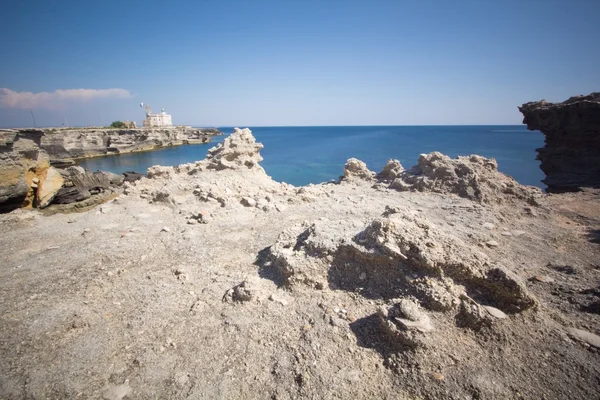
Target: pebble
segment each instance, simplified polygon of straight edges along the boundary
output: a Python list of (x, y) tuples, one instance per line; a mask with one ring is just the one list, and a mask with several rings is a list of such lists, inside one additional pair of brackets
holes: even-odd
[(166, 227), (163, 227), (161, 230), (161, 232), (170, 232), (170, 228)]
[(523, 235), (527, 233), (526, 232), (521, 230), (513, 230), (512, 233), (514, 236), (518, 237)]
[(269, 296), (269, 300), (279, 303), (284, 306), (286, 306), (288, 305), (288, 301), (284, 298), (276, 294), (272, 294)]
[(498, 242), (494, 240), (489, 240), (491, 241), (487, 241), (486, 244), (489, 247), (495, 247), (499, 246), (499, 243)]
[(508, 231), (503, 231), (499, 233), (502, 235), (505, 236), (512, 236), (512, 233)]
[(548, 283), (553, 283), (555, 280), (552, 278), (548, 276), (542, 275), (537, 275), (533, 277), (533, 280), (535, 280), (539, 282)]
[(505, 313), (498, 309), (494, 307), (488, 306), (483, 306), (484, 309), (491, 315), (496, 318), (501, 319), (505, 319), (509, 317), (505, 314)]
[(367, 276), (366, 272), (362, 272), (359, 276), (360, 281), (361, 280), (365, 280)]
[(440, 373), (439, 372), (435, 372), (433, 373), (432, 374), (433, 378), (439, 381), (443, 381), (444, 380), (444, 376)]
[(487, 222), (482, 225), (483, 227), (490, 230), (495, 229), (495, 225), (492, 223)]
[(568, 332), (571, 336), (599, 349), (600, 347), (600, 336), (584, 330), (574, 328), (570, 328)]

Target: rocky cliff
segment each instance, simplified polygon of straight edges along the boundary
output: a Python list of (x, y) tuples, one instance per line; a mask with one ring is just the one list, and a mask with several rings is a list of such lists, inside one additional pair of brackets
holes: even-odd
[(546, 175), (544, 182), (548, 185), (548, 192), (555, 192), (576, 191), (583, 187), (600, 187), (600, 91), (586, 96), (575, 96), (561, 103), (550, 103), (545, 100), (523, 104), (519, 109), (524, 116), (523, 122), (529, 130), (540, 130), (545, 136), (545, 147), (538, 149), (538, 159), (542, 162), (540, 167)]
[(34, 135), (40, 137), (39, 146), (47, 152), (53, 165), (68, 164), (70, 160), (74, 159), (151, 150), (165, 146), (171, 146), (187, 144), (208, 143), (211, 136), (222, 135), (218, 129), (202, 129), (187, 127), (163, 127), (165, 128), (137, 129), (83, 128), (79, 129), (66, 128), (60, 129), (22, 129), (9, 131), (13, 136), (17, 134), (24, 135)]
[(44, 133), (37, 131), (17, 132), (4, 132), (0, 137), (0, 213), (24, 206), (33, 206), (35, 191), (40, 181), (44, 181), (50, 168), (48, 153), (40, 148), (41, 137)]

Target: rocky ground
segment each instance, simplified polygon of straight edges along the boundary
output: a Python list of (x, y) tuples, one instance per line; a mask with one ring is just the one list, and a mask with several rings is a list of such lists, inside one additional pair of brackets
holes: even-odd
[(248, 130), (238, 130), (201, 162), (174, 167), (152, 167), (147, 178), (125, 185), (124, 194), (87, 212), (46, 216), (35, 210), (19, 210), (0, 216), (0, 331), (0, 398), (280, 398), (499, 399), (591, 399), (600, 397), (600, 263), (600, 192), (546, 195), (497, 172), (495, 161), (473, 155), (453, 160), (438, 153), (421, 156), (416, 166), (406, 171), (397, 161), (390, 161), (378, 175), (357, 160), (349, 159), (340, 182), (298, 188), (271, 180), (260, 167), (260, 148)]

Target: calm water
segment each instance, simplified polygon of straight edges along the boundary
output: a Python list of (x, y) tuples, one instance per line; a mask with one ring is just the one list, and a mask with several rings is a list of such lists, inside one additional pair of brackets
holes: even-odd
[[(348, 158), (354, 157), (365, 161), (371, 170), (379, 171), (390, 157), (398, 159), (406, 169), (415, 164), (420, 153), (439, 151), (452, 157), (474, 154), (495, 158), (498, 162), (500, 171), (513, 176), (519, 183), (544, 187), (540, 181), (544, 176), (536, 159), (535, 149), (543, 146), (543, 135), (539, 132), (529, 132), (523, 125), (513, 126), (384, 126), (326, 127), (259, 127), (251, 128), (255, 137), (266, 146), (261, 153), (264, 159), (261, 165), (276, 181), (284, 181), (298, 186), (310, 183), (318, 183), (338, 178), (343, 172), (343, 165)], [(223, 140), (224, 136), (215, 138), (210, 145), (193, 145), (173, 147), (155, 151), (82, 160), (80, 165), (91, 170), (105, 170), (118, 173), (129, 171), (143, 172), (152, 165), (177, 165), (203, 159), (208, 149)], [(219, 128), (228, 135), (233, 128)]]

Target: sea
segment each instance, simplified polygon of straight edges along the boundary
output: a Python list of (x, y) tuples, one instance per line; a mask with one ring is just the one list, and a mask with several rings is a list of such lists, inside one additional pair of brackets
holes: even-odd
[[(250, 127), (257, 140), (265, 145), (261, 153), (264, 159), (261, 165), (274, 180), (300, 186), (330, 181), (343, 174), (343, 167), (347, 159), (354, 157), (364, 161), (371, 170), (379, 172), (388, 159), (398, 159), (405, 168), (415, 165), (420, 154), (438, 151), (452, 157), (475, 154), (497, 159), (500, 171), (513, 177), (521, 184), (545, 187), (541, 182), (544, 176), (536, 159), (536, 148), (544, 146), (544, 136), (538, 131), (528, 131), (524, 125), (470, 126), (348, 126)], [(155, 165), (173, 166), (203, 159), (210, 148), (221, 142), (233, 131), (233, 127), (219, 127), (226, 135), (214, 138), (210, 144), (175, 146), (147, 152), (117, 155), (81, 160), (80, 165), (92, 171), (103, 170), (118, 173), (133, 171), (145, 173), (148, 167)]]

